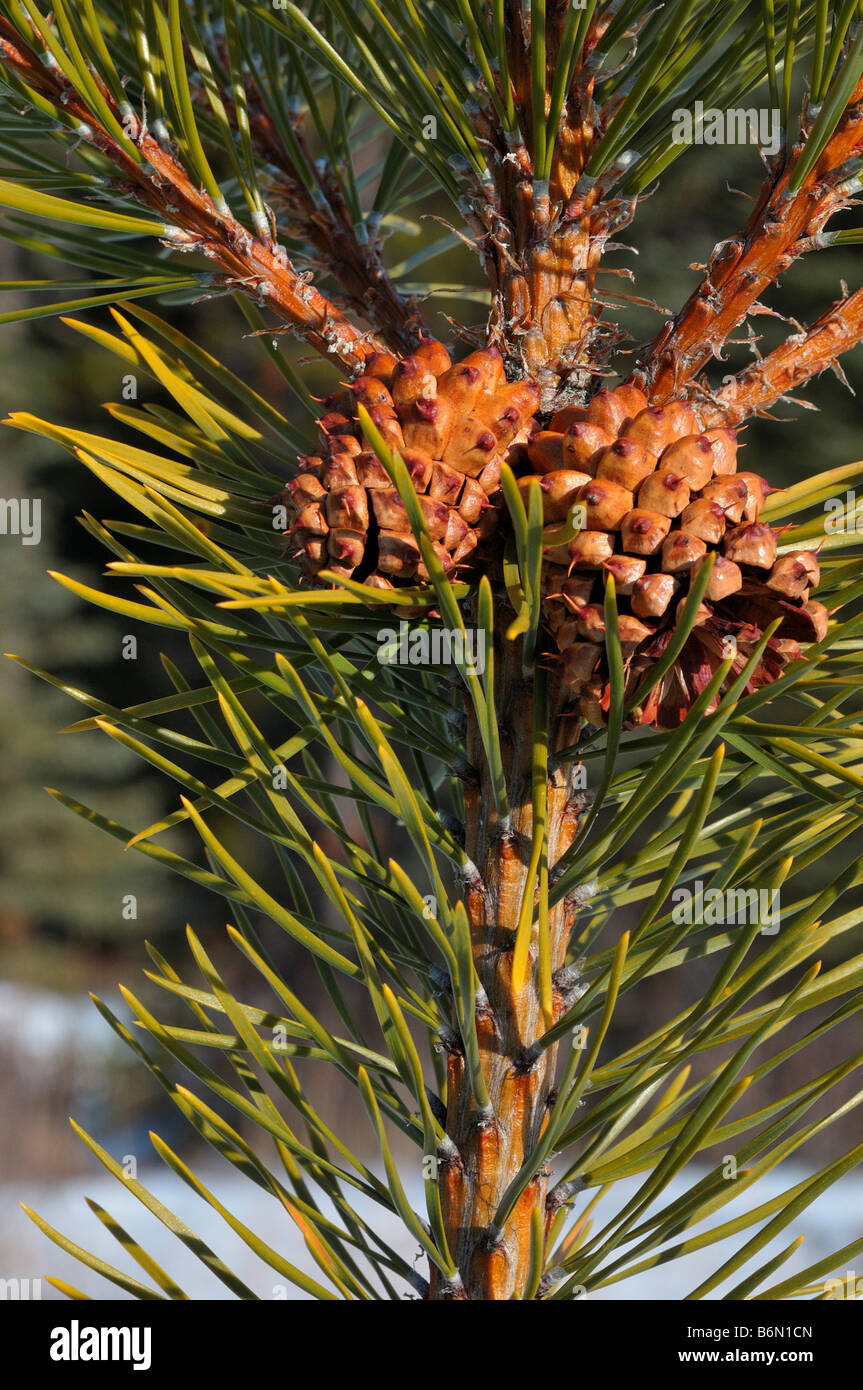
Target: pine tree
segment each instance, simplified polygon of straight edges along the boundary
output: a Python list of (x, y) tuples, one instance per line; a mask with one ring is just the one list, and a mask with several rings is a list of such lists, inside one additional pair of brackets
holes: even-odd
[[(786, 486), (737, 461), (738, 429), (792, 396), (863, 338), (863, 291), (848, 293), (763, 355), (751, 322), (791, 263), (863, 236), (828, 224), (855, 204), (863, 153), (863, 5), (822, 0), (586, 0), (442, 0), (390, 13), (374, 0), (57, 2), (0, 4), (5, 234), (55, 255), (69, 300), (25, 311), (71, 314), (111, 304), (111, 328), (76, 315), (69, 326), (169, 393), (175, 406), (112, 405), (111, 415), (139, 444), (14, 412), (8, 422), (68, 449), (142, 518), (90, 527), (112, 557), (104, 589), (63, 581), (86, 601), (188, 636), (201, 675), (190, 685), (171, 664), (165, 698), (110, 711), (92, 695), (93, 723), (184, 789), (176, 813), (133, 834), (104, 814), (72, 805), (105, 831), (229, 900), (232, 942), (273, 993), (270, 1012), (240, 1001), (190, 932), (203, 991), (153, 950), (156, 983), (189, 1005), (193, 1027), (173, 1027), (125, 991), (142, 1030), (195, 1078), (192, 1091), (164, 1069), (105, 1003), (98, 1006), (206, 1142), (275, 1197), (307, 1237), (314, 1279), (229, 1216), (239, 1237), (316, 1298), (395, 1298), (407, 1285), (429, 1300), (569, 1299), (688, 1252), (685, 1235), (863, 1098), (863, 1091), (813, 1120), (808, 1112), (856, 1069), (863, 1054), (844, 1057), (780, 1100), (753, 1101), (748, 1089), (859, 1011), (862, 955), (819, 974), (821, 948), (855, 929), (859, 789), (857, 463)], [(710, 252), (693, 293), (648, 344), (628, 344), (606, 261), (671, 162), (747, 122), (751, 104), (766, 168), (744, 228)], [(863, 1248), (859, 1237), (825, 1261), (770, 1282), (797, 1244), (759, 1264), (758, 1252), (863, 1155), (860, 1145), (744, 1220), (740, 1249), (692, 1292), (736, 1299), (819, 1295), (822, 1277)], [(227, 294), (285, 384), (277, 399), (264, 395), (172, 322), (171, 304)], [(609, 1029), (619, 996), (698, 959), (713, 967), (709, 987), (673, 1018), (646, 1016), (639, 1040), (610, 1056)], [(428, 304), (449, 286), (412, 278), (458, 241), (470, 244), (486, 278), (487, 323), (429, 327)], [(358, 1089), (382, 1160), (377, 1171), (353, 1153), (307, 1098), (304, 1068), (330, 1065)], [(266, 938), (279, 926), (313, 959), (338, 1026), (333, 1032), (271, 964)], [(351, 1190), (398, 1214), (428, 1259), (424, 1279), (352, 1209)], [(225, 840), (227, 817), (266, 839), (284, 878), (278, 896), (262, 886)], [(446, 233), (387, 267), (385, 237), (446, 198)], [(198, 831), (207, 867), (167, 849), (162, 835), (179, 823)], [(806, 870), (837, 849), (844, 865), (827, 889), (810, 892)], [(123, 1244), (167, 1298), (179, 1290), (125, 1234)], [(636, 1175), (637, 1194), (603, 1221), (604, 1191)], [(119, 1287), (147, 1297), (151, 1286), (78, 1251)], [(157, 1154), (207, 1200), (216, 1199), (158, 1137)], [(713, 365), (742, 338), (755, 360), (728, 374)], [(321, 401), (310, 388), (309, 349), (332, 365)], [(232, 1109), (275, 1146), (270, 1159), (231, 1124)], [(689, 1173), (690, 1160), (720, 1151), (734, 1161)], [(427, 1211), (418, 1216), (405, 1189), (422, 1175)], [(413, 1166), (393, 1157), (398, 1132), (417, 1146)], [(254, 1296), (223, 1264), (210, 1265), (236, 1294)], [(410, 860), (382, 849), (395, 824)], [(369, 1001), (376, 1026), (359, 1027), (357, 999)], [(97, 1158), (120, 1177), (117, 1161), (85, 1134)], [(732, 1232), (722, 1221), (697, 1237), (705, 1245)], [(824, 506), (839, 495), (841, 523), (827, 527)], [(685, 1171), (690, 1185), (672, 1200), (667, 1185)]]
[[(87, 739), (57, 738), (57, 728), (68, 722), (69, 706), (64, 691), (75, 668), (103, 671), (120, 661), (124, 632), (120, 621), (83, 609), (74, 596), (42, 580), (46, 569), (58, 569), (63, 513), (69, 498), (55, 468), (46, 465), (56, 451), (43, 439), (8, 435), (4, 452), (2, 497), (27, 503), (32, 530), (23, 538), (8, 528), (0, 543), (0, 589), (11, 598), (4, 609), (3, 646), (26, 661), (47, 657), (60, 689), (35, 685), (24, 665), (5, 661), (0, 666), (0, 697), (6, 717), (0, 739), (0, 839), (3, 845), (0, 897), (0, 938), (3, 942), (6, 974), (15, 945), (20, 946), (20, 971), (41, 978), (46, 934), (58, 932), (83, 944), (127, 941), (174, 923), (165, 879), (152, 864), (131, 863), (119, 845), (110, 850), (79, 821), (67, 816), (60, 807), (47, 808), (43, 787), (63, 785), (88, 800), (110, 789), (115, 807), (124, 820), (141, 814), (156, 816), (163, 801), (127, 749), (103, 749), (101, 758), (92, 756), (98, 732)], [(36, 374), (52, 400), (63, 390), (63, 363), (42, 344), (30, 342), (26, 325), (5, 327), (2, 408), (19, 404)], [(3, 275), (21, 274), (21, 261), (15, 247), (2, 247)], [(46, 823), (50, 852), (46, 854)]]

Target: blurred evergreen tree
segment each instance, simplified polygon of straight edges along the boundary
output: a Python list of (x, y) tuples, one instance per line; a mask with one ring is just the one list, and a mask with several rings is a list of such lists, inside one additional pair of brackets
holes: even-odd
[[(46, 795), (45, 786), (57, 787), (81, 800), (103, 805), (109, 788), (116, 818), (133, 825), (139, 815), (155, 816), (165, 799), (131, 754), (115, 743), (93, 755), (98, 732), (56, 737), (56, 730), (69, 722), (69, 699), (58, 689), (33, 679), (23, 667), (7, 659), (0, 662), (0, 859), (0, 938), (5, 946), (4, 974), (41, 972), (30, 948), (34, 938), (76, 938), (91, 945), (116, 944), (162, 933), (173, 886), (140, 856), (126, 855), (119, 843), (98, 835)], [(0, 590), (3, 594), (2, 650), (50, 667), (72, 686), (87, 684), (97, 669), (106, 691), (117, 682), (128, 690), (130, 662), (123, 659), (124, 624), (110, 614), (87, 612), (73, 595), (45, 578), (46, 571), (65, 567), (80, 547), (74, 518), (82, 506), (83, 470), (75, 470), (75, 497), (68, 493), (69, 463), (47, 442), (6, 431), (0, 433), (1, 497), (40, 500), (40, 537), (35, 545), (14, 534), (0, 535)], [(79, 419), (96, 412), (105, 372), (104, 355), (83, 349), (71, 359), (51, 349), (60, 327), (40, 331), (25, 323), (5, 325), (0, 407), (4, 411), (24, 393), (72, 399)], [(0, 251), (0, 274), (6, 280), (29, 273), (17, 248), (5, 246)], [(152, 665), (142, 654), (136, 665), (144, 699)], [(3, 309), (14, 310), (14, 302), (7, 297)], [(11, 954), (13, 942), (25, 949)]]

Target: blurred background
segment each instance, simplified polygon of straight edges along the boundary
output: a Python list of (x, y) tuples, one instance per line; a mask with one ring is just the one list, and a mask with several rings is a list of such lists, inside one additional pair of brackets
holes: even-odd
[[(169, 1011), (164, 995), (142, 979), (148, 939), (188, 978), (192, 977), (183, 926), (189, 921), (230, 979), (234, 964), (221, 950), (226, 905), (78, 820), (43, 790), (51, 785), (136, 830), (176, 807), (176, 790), (99, 733), (63, 733), (63, 727), (84, 716), (86, 709), (10, 660), (0, 660), (0, 1139), (0, 1275), (60, 1272), (64, 1262), (17, 1210), (20, 1197), (85, 1244), (101, 1235), (79, 1196), (105, 1190), (102, 1171), (68, 1127), (70, 1113), (115, 1156), (137, 1155), (142, 1181), (162, 1182), (146, 1133), (154, 1128), (184, 1155), (195, 1157), (194, 1136), (97, 1014), (87, 995), (92, 989), (126, 1017), (116, 986), (120, 980)], [(75, 519), (83, 512), (116, 519), (122, 506), (86, 469), (58, 450), (17, 430), (1, 429), (2, 495), (42, 498), (42, 544), (25, 547), (16, 536), (0, 537), (2, 648), (118, 706), (155, 698), (171, 690), (159, 659), (163, 651), (189, 672), (187, 650), (169, 634), (87, 608), (47, 575), (53, 569), (97, 585), (105, 556)], [(715, 244), (743, 226), (762, 174), (756, 149), (702, 148), (691, 151), (666, 173), (659, 193), (643, 201), (634, 224), (622, 237), (638, 254), (611, 253), (608, 266), (637, 272), (635, 286), (619, 273), (602, 275), (599, 285), (612, 304), (631, 292), (675, 311), (685, 299)], [(0, 413), (24, 409), (64, 424), (106, 433), (117, 431), (100, 404), (121, 399), (123, 365), (55, 320), (0, 326)], [(843, 359), (851, 392), (830, 374), (810, 385), (805, 397), (819, 412), (784, 405), (775, 412), (784, 420), (754, 422), (746, 433), (746, 466), (778, 485), (863, 457), (863, 351)], [(227, 300), (170, 310), (175, 322), (285, 409), (286, 387)], [(860, 280), (857, 248), (824, 250), (792, 268), (771, 303), (794, 321), (809, 322), (838, 297), (843, 278), (855, 289)], [(617, 1052), (645, 1031), (645, 1010), (670, 1016), (699, 992), (705, 977), (698, 968), (659, 975), (650, 987), (624, 997), (608, 1047)], [(431, 328), (452, 344), (454, 320), (479, 326), (486, 311), (458, 291), (479, 284), (478, 266), (462, 248), (433, 268), (454, 292), (426, 306)], [(364, 1116), (331, 1076), (302, 1077), (361, 1150), (371, 1150)], [(775, 1072), (769, 1084), (791, 1090), (797, 1065), (802, 1080), (852, 1050), (848, 1035), (835, 1031), (820, 1051)], [(861, 1126), (854, 1114), (804, 1150), (796, 1161), (811, 1168), (846, 1148)], [(53, 273), (37, 257), (0, 242), (0, 283)], [(662, 321), (656, 312), (620, 299), (620, 310), (607, 309), (632, 335), (631, 347), (653, 336)], [(321, 983), (283, 941), (268, 939), (302, 998), (313, 1005)], [(794, 329), (787, 322), (767, 317), (756, 319), (762, 352)], [(232, 821), (237, 856), (266, 879), (270, 869)], [(812, 889), (834, 878), (851, 850), (812, 869)], [(391, 265), (417, 249), (420, 242), (398, 232), (387, 247)], [(106, 1285), (67, 1266), (67, 1278), (103, 1298)], [(750, 349), (740, 344), (716, 375), (746, 364)], [(834, 1205), (813, 1238), (830, 1240), (838, 1209)], [(322, 395), (333, 379), (313, 367), (312, 390)], [(123, 638), (137, 636), (137, 660), (123, 659)], [(425, 221), (419, 239), (440, 235), (439, 225)], [(27, 301), (6, 293), (0, 311)], [(110, 1191), (109, 1209), (132, 1200)], [(445, 204), (415, 210), (447, 217)], [(684, 1293), (669, 1281), (664, 1296)]]

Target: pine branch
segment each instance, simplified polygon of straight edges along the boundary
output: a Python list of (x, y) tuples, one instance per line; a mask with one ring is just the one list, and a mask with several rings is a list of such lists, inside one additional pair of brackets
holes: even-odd
[[(469, 202), (484, 264), (492, 286), (491, 340), (498, 345), (513, 370), (539, 384), (543, 392), (542, 409), (558, 408), (585, 387), (591, 375), (582, 368), (597, 340), (594, 289), (596, 271), (611, 230), (628, 220), (615, 200), (604, 204), (605, 184), (597, 183), (587, 196), (577, 195), (578, 182), (603, 127), (604, 113), (594, 105), (595, 73), (583, 61), (607, 23), (597, 26), (595, 15), (580, 11), (586, 21), (571, 30), (572, 49), (562, 60), (560, 50), (569, 6), (546, 6), (545, 19), (547, 52), (544, 70), (532, 71), (533, 39), (521, 10), (507, 6), (507, 57), (515, 130), (504, 132), (489, 103), (475, 114), (492, 178), (491, 184), (480, 184)], [(555, 84), (555, 70), (561, 62), (567, 77), (559, 89)], [(539, 123), (536, 116), (550, 107), (547, 126)]]
[(666, 324), (648, 347), (631, 379), (645, 388), (656, 405), (680, 394), (698, 373), (710, 363), (763, 294), (797, 258), (811, 248), (828, 220), (851, 203), (850, 166), (863, 152), (863, 80), (857, 86), (843, 118), (812, 169), (796, 192), (790, 191), (796, 167), (806, 154), (807, 144), (801, 140), (783, 171), (777, 164), (763, 184), (759, 198), (742, 235), (717, 245), (702, 279), (675, 319)]
[[(318, 269), (335, 277), (344, 292), (347, 306), (358, 316), (370, 322), (375, 333), (398, 353), (410, 352), (427, 332), (415, 301), (404, 298), (386, 271), (381, 252), (381, 241), (372, 218), (365, 218), (359, 230), (354, 223), (335, 172), (328, 160), (316, 160), (309, 150), (299, 117), (291, 125), (297, 152), (304, 164), (305, 180), (270, 114), (259, 84), (250, 74), (245, 77), (247, 114), (252, 145), (257, 154), (283, 176), (273, 178), (268, 191), (274, 204), (282, 206), (288, 219), (288, 233), (308, 243), (318, 254)], [(236, 104), (226, 90), (220, 93), (227, 117), (236, 125)], [(202, 92), (199, 99), (203, 106), (205, 99)]]
[(336, 180), (330, 171), (322, 171), (320, 181), (325, 200), (325, 206), (316, 206), (301, 185), (291, 180), (286, 165), (273, 160), (286, 174), (285, 181), (274, 181), (271, 190), (275, 201), (283, 199), (286, 210), (299, 235), (319, 252), (319, 264), (338, 280), (344, 292), (346, 303), (356, 314), (370, 321), (376, 334), (392, 349), (402, 354), (411, 351), (428, 332), (415, 301), (402, 295), (387, 273), (383, 263), (381, 239), (374, 230), (366, 230), (365, 238), (361, 240), (351, 220)]
[[(274, 238), (263, 239), (249, 233), (227, 208), (218, 209), (208, 193), (195, 187), (177, 158), (149, 134), (143, 121), (133, 131), (127, 116), (125, 126), (143, 158), (140, 164), (106, 126), (56, 65), (47, 66), (6, 20), (0, 16), (0, 63), (25, 83), (27, 88), (80, 122), (82, 138), (114, 163), (118, 175), (113, 191), (131, 197), (157, 214), (165, 227), (167, 243), (175, 250), (198, 252), (214, 261), (226, 277), (226, 284), (269, 306), (315, 349), (355, 373), (371, 355), (384, 351), (384, 345), (351, 324), (342, 313), (296, 270)], [(117, 123), (121, 115), (109, 92), (103, 87), (100, 95)]]
[(803, 333), (791, 337), (773, 351), (746, 369), (709, 397), (709, 403), (700, 409), (706, 426), (734, 425), (753, 415), (761, 414), (811, 378), (830, 368), (840, 372), (837, 362), (838, 357), (863, 341), (863, 289), (837, 301)]
[[(569, 500), (559, 528), (546, 506), (546, 474), (525, 477), (528, 463), (553, 462), (549, 494), (572, 481), (565, 432), (533, 432), (537, 391), (522, 380), (503, 382), (497, 355), (485, 349), (453, 367), (441, 345), (341, 397), (319, 422), (327, 459), (301, 454), (302, 473), (274, 498), (302, 429), (190, 337), (135, 306), (113, 315), (117, 333), (79, 322), (78, 331), (122, 360), (138, 364), (171, 399), (108, 407), (138, 445), (14, 412), (8, 423), (73, 453), (123, 503), (125, 521), (84, 524), (112, 558), (102, 590), (60, 578), (69, 593), (133, 622), (187, 637), (199, 674), (187, 681), (169, 657), (170, 692), (121, 708), (30, 668), (85, 707), (77, 731), (95, 728), (177, 785), (183, 795), (157, 822), (132, 829), (58, 792), (57, 800), (125, 845), (231, 904), (230, 942), (253, 974), (235, 998), (202, 943), (188, 935), (201, 982), (188, 983), (154, 951), (152, 983), (172, 997), (170, 1023), (126, 991), (140, 1029), (169, 1056), (157, 1063), (120, 1020), (99, 1006), (173, 1104), (226, 1161), (268, 1190), (295, 1221), (318, 1274), (295, 1268), (225, 1208), (157, 1137), (156, 1155), (226, 1219), (256, 1256), (317, 1299), (397, 1297), (404, 1284), (434, 1301), (567, 1299), (686, 1252), (666, 1247), (863, 1098), (803, 1124), (808, 1108), (863, 1063), (863, 1052), (782, 1096), (736, 1107), (751, 1085), (863, 1010), (863, 956), (846, 951), (827, 973), (812, 958), (859, 928), (860, 907), (837, 916), (836, 902), (860, 886), (859, 594), (850, 526), (825, 538), (823, 517), (799, 519), (861, 464), (810, 477), (766, 501), (795, 542), (823, 541), (821, 564), (807, 552), (785, 555), (795, 608), (747, 577), (772, 559), (773, 527), (757, 525), (762, 482), (736, 494), (747, 523), (731, 534), (725, 576), (739, 572), (743, 616), (709, 627), (716, 553), (688, 581), (664, 628), (648, 628), (619, 606), (612, 559), (600, 604), (593, 579), (564, 569), (577, 533)], [(712, 28), (730, 20), (724, 0), (448, 0), (391, 17), (377, 0), (274, 6), (146, 1), (138, 65), (156, 141), (133, 114), (110, 62), (82, 55), (96, 23), (91, 1), (54, 0), (56, 28), (31, 3), (4, 6), (23, 69), (8, 68), (95, 175), (41, 167), (35, 121), (13, 184), (0, 184), (9, 206), (110, 231), (124, 255), (137, 253), (116, 232), (203, 252), (228, 282), (273, 305), (310, 343), (360, 366), (374, 346), (335, 313), (270, 240), (258, 160), (282, 149), (287, 213), (364, 318), (374, 308), (399, 346), (407, 328), (400, 305), (357, 297), (364, 160), (362, 103), (454, 194), (494, 271), (512, 376), (529, 375), (544, 387), (545, 404), (602, 373), (605, 350), (591, 282), (605, 239), (646, 187), (627, 175), (649, 149), (645, 179), (668, 154), (661, 134), (679, 93), (695, 94)], [(611, 557), (651, 452), (714, 472), (690, 455), (691, 412), (679, 405), (672, 446), (635, 394), (595, 401), (619, 435), (617, 404), (658, 449), (620, 444), (637, 474), (631, 490), (600, 475), (589, 482), (595, 540)], [(753, 398), (833, 364), (839, 338), (859, 337), (857, 295), (735, 381)], [(819, 200), (798, 209), (798, 186), (817, 186), (851, 76), (796, 159), (786, 197), (770, 182), (756, 211), (764, 236), (791, 210), (803, 220), (779, 255), (798, 254), (821, 232)], [(379, 1161), (371, 1166), (317, 1113), (293, 1066), (335, 1068), (367, 1109)], [(860, 1148), (741, 1220), (776, 1217), (697, 1288), (696, 1297), (732, 1275), (861, 1154)], [(450, 682), (434, 670), (382, 660), (393, 612), (462, 639)], [(399, 1221), (430, 1261), (428, 1285), (351, 1206), (352, 1191)], [(331, 1009), (280, 977), (267, 943), (278, 930), (316, 966)], [(676, 1017), (654, 1016), (654, 976), (700, 963), (702, 986)], [(678, 886), (760, 900), (742, 919), (676, 913)], [(471, 594), (447, 538), (492, 511)], [(599, 673), (591, 695), (560, 677), (546, 640), (570, 626), (559, 648)], [(180, 1221), (162, 1207), (156, 1213), (240, 1297), (254, 1296)], [(646, 1000), (644, 1021), (616, 1056), (607, 1032), (619, 999)], [(729, 57), (745, 91), (763, 70), (757, 19)], [(579, 1195), (635, 1178), (632, 1192), (592, 1229)], [(245, 197), (255, 238), (232, 217), (203, 149), (225, 146), (226, 190)], [(308, 585), (290, 562), (302, 533), (334, 566)], [(391, 1148), (391, 1129), (422, 1157), (424, 1217), (413, 1210), (409, 1163)], [(311, 110), (308, 146), (279, 79), (286, 73)], [(18, 13), (35, 13), (51, 53), (18, 42)], [(153, 1292), (74, 1246), (72, 1252), (131, 1294)], [(849, 861), (822, 889), (809, 869), (837, 849)], [(139, 1247), (127, 1248), (162, 1293), (178, 1287)], [(800, 5), (786, 7), (785, 107)], [(54, 198), (107, 173), (99, 203)], [(721, 1152), (741, 1168), (690, 1174), (690, 1160)], [(387, 157), (374, 212), (403, 177), (400, 159)], [(197, 836), (193, 860), (160, 843), (172, 830)], [(852, 188), (832, 164), (822, 196), (839, 204)], [(744, 1298), (777, 1267), (774, 1258), (725, 1295)], [(255, 25), (269, 25), (288, 46), (269, 62)], [(419, 120), (441, 118), (433, 148), (420, 152)], [(432, 479), (454, 507), (419, 486), (427, 444)], [(81, 1136), (114, 1178), (127, 1176), (105, 1150)], [(783, 1051), (762, 1051), (785, 1025), (800, 1020)], [(262, 840), (279, 874), (256, 876)], [(273, 1141), (282, 1171), (269, 1172), (262, 1139)], [(192, 1074), (194, 1091), (171, 1081), (175, 1067)], [(119, 214), (137, 199), (151, 220)], [(393, 580), (369, 570), (387, 553)], [(697, 625), (706, 637), (699, 657), (689, 645)]]

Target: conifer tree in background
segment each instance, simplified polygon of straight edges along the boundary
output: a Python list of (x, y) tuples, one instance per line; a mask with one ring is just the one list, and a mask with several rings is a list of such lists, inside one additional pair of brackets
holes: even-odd
[[(863, 955), (821, 972), (821, 949), (854, 929), (863, 764), (858, 694), (861, 629), (854, 462), (788, 487), (738, 460), (738, 426), (788, 400), (863, 338), (863, 290), (847, 293), (763, 356), (750, 324), (794, 260), (862, 239), (852, 216), (863, 156), (863, 6), (856, 0), (586, 0), (434, 0), (391, 11), (373, 1), (57, 0), (49, 16), (28, 0), (1, 0), (5, 233), (55, 255), (65, 302), (26, 311), (70, 314), (112, 304), (110, 327), (76, 315), (68, 325), (168, 392), (174, 406), (115, 404), (106, 437), (16, 411), (8, 422), (66, 447), (141, 519), (87, 524), (112, 558), (103, 590), (61, 581), (87, 601), (188, 636), (199, 674), (189, 683), (173, 665), (164, 698), (119, 709), (78, 691), (96, 726), (181, 785), (177, 811), (157, 824), (123, 827), (102, 812), (72, 805), (106, 832), (229, 900), (231, 941), (271, 992), (269, 1011), (236, 998), (190, 932), (200, 984), (153, 951), (156, 984), (189, 1006), (191, 1027), (172, 1026), (126, 991), (138, 1030), (98, 1005), (202, 1137), (289, 1213), (305, 1236), (311, 1264), (301, 1271), (232, 1215), (159, 1137), (155, 1150), (274, 1269), (317, 1298), (571, 1299), (739, 1232), (738, 1250), (691, 1292), (734, 1299), (821, 1296), (824, 1277), (863, 1250), (863, 1235), (816, 1264), (775, 1275), (799, 1244), (760, 1253), (863, 1154), (861, 1145), (770, 1202), (758, 1201), (757, 1179), (861, 1100), (828, 1101), (863, 1058), (846, 1055), (788, 1095), (759, 1101), (758, 1083), (863, 1007)], [(647, 345), (626, 345), (605, 260), (675, 158), (699, 158), (679, 137), (682, 111), (730, 119), (761, 102), (772, 123), (760, 193), (738, 235), (715, 246), (689, 299)], [(267, 399), (172, 322), (171, 304), (226, 294), (281, 374), (284, 390)], [(458, 238), (474, 247), (487, 280), (487, 325), (451, 324), (445, 346), (423, 320), (441, 285), (417, 279)], [(711, 982), (677, 1017), (644, 1016), (641, 1036), (616, 1056), (606, 1039), (618, 997), (699, 960)], [(307, 1098), (305, 1076), (328, 1065), (357, 1086), (381, 1163), (358, 1158)], [(311, 955), (338, 1024), (332, 1030), (270, 963), (268, 944), (279, 927)], [(224, 840), (228, 817), (268, 840), (284, 879), (278, 895), (263, 888)], [(447, 197), (449, 230), (395, 266), (386, 263), (387, 234)], [(77, 1257), (138, 1297), (184, 1295), (125, 1232), (147, 1284), (74, 1246)], [(355, 1191), (399, 1218), (428, 1259), (425, 1277), (351, 1205)], [(126, 1183), (240, 1297), (258, 1296), (136, 1182)], [(743, 920), (677, 910), (703, 884), (715, 900), (762, 903)], [(811, 892), (807, 869), (838, 848), (845, 866), (827, 890)], [(193, 825), (205, 852), (196, 864), (167, 847), (167, 831)], [(755, 351), (751, 366), (723, 375), (723, 349), (743, 337)], [(332, 364), (324, 402), (308, 390), (310, 352)], [(456, 683), (422, 663), (446, 632)], [(752, 1186), (754, 1203), (733, 1220), (713, 1217)], [(824, 503), (839, 495), (846, 524), (825, 529)], [(380, 853), (395, 824), (409, 860)], [(395, 1133), (415, 1144), (414, 1163), (396, 1162)], [(84, 1134), (99, 1161), (122, 1178), (117, 1160)], [(614, 1183), (635, 1176), (635, 1195), (615, 1204)], [(282, 351), (286, 331), (305, 345), (298, 363)], [(259, 1145), (237, 1131), (238, 1116), (260, 1128)], [(735, 1158), (692, 1169), (705, 1150)], [(356, 1023), (365, 996), (377, 1025)]]
[[(92, 756), (97, 734), (82, 740), (55, 736), (70, 712), (67, 698), (49, 684), (35, 687), (30, 674), (14, 663), (0, 663), (0, 699), (5, 715), (0, 744), (0, 939), (3, 943), (4, 973), (39, 984), (58, 962), (47, 942), (53, 938), (63, 951), (69, 938), (85, 946), (143, 938), (172, 920), (168, 882), (155, 865), (138, 863), (132, 872), (120, 846), (108, 847), (79, 820), (57, 814), (51, 821), (50, 853), (46, 855), (44, 786), (72, 785), (87, 800), (109, 794), (121, 815), (156, 814), (165, 801), (129, 752), (119, 747)], [(31, 531), (23, 539), (9, 526), (0, 546), (0, 591), (12, 598), (4, 610), (3, 649), (37, 654), (67, 675), (73, 669), (105, 670), (120, 658), (126, 628), (118, 619), (84, 609), (75, 596), (43, 581), (45, 569), (57, 569), (62, 548), (62, 507), (68, 505), (68, 494), (51, 466), (58, 456), (48, 441), (7, 435), (3, 459), (2, 498), (29, 500)], [(64, 361), (43, 344), (33, 344), (24, 324), (3, 329), (3, 377), (7, 403), (22, 400), (37, 372), (44, 399), (57, 399), (63, 392)], [(0, 251), (5, 278), (22, 269), (18, 249), (6, 243)], [(75, 972), (64, 970), (57, 986), (66, 989)], [(142, 663), (130, 663), (137, 680)], [(86, 354), (91, 368), (97, 348)]]

